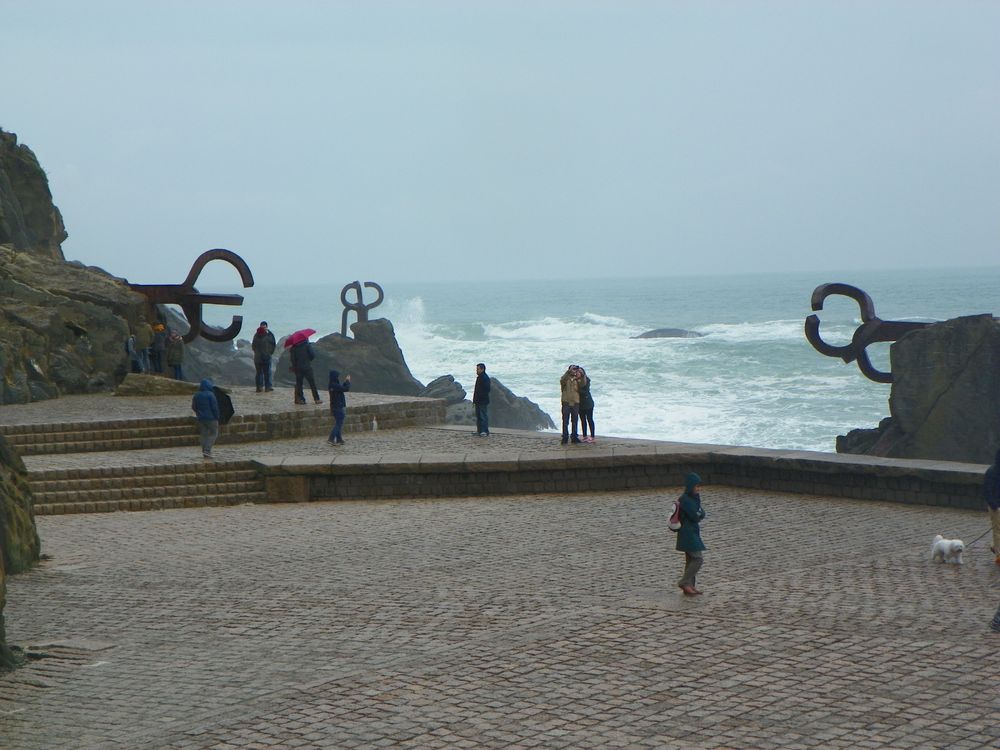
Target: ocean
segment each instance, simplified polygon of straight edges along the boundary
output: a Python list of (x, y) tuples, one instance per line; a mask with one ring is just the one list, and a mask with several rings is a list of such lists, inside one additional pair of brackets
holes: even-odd
[[(412, 375), (424, 383), (450, 373), (471, 393), (477, 361), (516, 394), (533, 400), (559, 424), (559, 379), (569, 363), (582, 365), (592, 380), (597, 434), (664, 440), (834, 452), (836, 436), (857, 427), (873, 427), (888, 414), (889, 385), (868, 381), (855, 366), (820, 354), (806, 341), (803, 329), (814, 287), (835, 280), (856, 285), (869, 293), (882, 320), (933, 321), (1000, 310), (1000, 267), (970, 269), (758, 274), (628, 279), (533, 280), (516, 282), (410, 283), (381, 283), (386, 299), (368, 315), (390, 319)], [(327, 283), (284, 287), (261, 285), (238, 291), (245, 296), (243, 338), (250, 338), (258, 321), (266, 319), (277, 337), (307, 326), (318, 330), (313, 340), (341, 329), (340, 290), (354, 279), (334, 279)], [(832, 344), (847, 343), (861, 319), (856, 303), (844, 297), (831, 297), (820, 314), (822, 336)], [(644, 331), (669, 327), (703, 333), (697, 338), (636, 339)], [(235, 308), (204, 308), (208, 323), (227, 325)], [(888, 343), (868, 348), (875, 367), (889, 370)], [(371, 289), (364, 290), (366, 303), (376, 298)]]

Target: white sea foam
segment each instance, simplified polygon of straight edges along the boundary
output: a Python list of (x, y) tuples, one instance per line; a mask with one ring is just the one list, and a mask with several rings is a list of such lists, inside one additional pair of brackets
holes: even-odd
[[(559, 378), (569, 363), (583, 364), (593, 381), (597, 434), (695, 442), (753, 445), (833, 451), (836, 436), (856, 427), (875, 426), (887, 413), (888, 386), (866, 380), (854, 365), (818, 354), (805, 340), (803, 329), (812, 282), (786, 277), (753, 276), (718, 284), (712, 279), (680, 283), (664, 280), (578, 282), (569, 294), (563, 282), (531, 282), (525, 285), (409, 285), (404, 290), (385, 284), (386, 301), (368, 314), (391, 319), (411, 372), (423, 383), (449, 373), (470, 390), (476, 362), (485, 361), (491, 374), (517, 393), (538, 403), (558, 423), (560, 415)], [(934, 296), (939, 277), (891, 274), (882, 279), (885, 290), (874, 295), (880, 318), (927, 320), (911, 314), (926, 296), (927, 313), (943, 318), (993, 309), (1000, 269), (989, 273), (967, 272), (947, 287), (967, 289), (967, 295)], [(341, 329), (340, 286), (249, 292), (243, 313), (248, 321), (267, 319), (278, 336), (308, 325), (324, 335)], [(848, 344), (859, 322), (857, 306), (851, 301), (832, 297), (819, 314), (823, 339), (833, 345)], [(635, 339), (638, 334), (662, 326), (703, 332), (702, 338)], [(888, 371), (888, 344), (869, 347), (874, 366)], [(229, 309), (216, 308), (226, 314), (209, 322), (228, 326)]]

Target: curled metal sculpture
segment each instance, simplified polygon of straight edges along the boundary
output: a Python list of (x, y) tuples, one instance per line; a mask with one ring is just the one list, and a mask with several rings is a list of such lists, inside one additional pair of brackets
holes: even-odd
[(188, 343), (200, 336), (210, 341), (219, 342), (230, 341), (238, 335), (242, 327), (243, 316), (234, 314), (231, 324), (224, 329), (205, 323), (202, 317), (202, 307), (206, 304), (241, 306), (244, 299), (240, 294), (216, 294), (200, 293), (194, 285), (205, 265), (214, 260), (222, 260), (235, 267), (245, 288), (253, 287), (254, 279), (246, 262), (237, 254), (225, 249), (212, 249), (201, 254), (195, 261), (185, 281), (180, 284), (128, 284), (131, 289), (146, 296), (151, 305), (164, 304), (175, 304), (181, 308), (189, 325), (189, 332), (182, 338)]
[(810, 344), (820, 353), (828, 356), (841, 358), (846, 364), (856, 360), (861, 372), (871, 380), (881, 383), (893, 383), (893, 373), (880, 371), (873, 366), (866, 350), (869, 344), (895, 341), (908, 332), (926, 327), (931, 324), (923, 322), (884, 321), (877, 317), (871, 297), (861, 289), (845, 283), (828, 283), (816, 287), (811, 296), (811, 310), (822, 311), (825, 300), (832, 295), (846, 296), (856, 301), (860, 309), (862, 322), (855, 331), (849, 344), (837, 346), (826, 343), (819, 334), (820, 320), (814, 313), (805, 319), (805, 335)]
[[(341, 300), (345, 308), (342, 314), (342, 328), (341, 332), (342, 336), (347, 336), (347, 321), (349, 312), (354, 311), (357, 315), (358, 322), (367, 322), (369, 310), (381, 304), (384, 298), (383, 290), (377, 283), (368, 281), (364, 283), (364, 287), (374, 288), (378, 296), (376, 300), (368, 305), (364, 304), (362, 286), (358, 280), (344, 286), (341, 292)], [(356, 290), (357, 302), (349, 302), (346, 295), (350, 289)]]

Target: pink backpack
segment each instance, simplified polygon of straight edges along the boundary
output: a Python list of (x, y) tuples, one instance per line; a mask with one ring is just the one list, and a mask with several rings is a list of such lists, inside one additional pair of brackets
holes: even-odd
[(680, 498), (674, 501), (671, 515), (667, 523), (668, 530), (677, 533), (681, 527), (680, 512)]

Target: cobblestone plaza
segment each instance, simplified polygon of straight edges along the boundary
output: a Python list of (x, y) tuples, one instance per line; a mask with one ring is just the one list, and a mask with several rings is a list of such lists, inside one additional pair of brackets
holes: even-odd
[[(907, 748), (971, 750), (1000, 747), (1000, 637), (987, 628), (1000, 596), (1000, 574), (983, 540), (969, 550), (963, 567), (929, 563), (930, 539), (937, 533), (972, 540), (988, 528), (985, 513), (706, 486), (706, 563), (697, 583), (706, 595), (685, 599), (676, 587), (682, 561), (664, 524), (674, 490), (436, 500), (291, 504), (39, 517), (45, 559), (36, 569), (8, 580), (8, 639), (42, 656), (0, 679), (0, 747), (12, 750), (111, 748), (233, 749), (238, 748)], [(392, 441), (391, 432), (348, 439), (360, 451), (365, 440)]]

